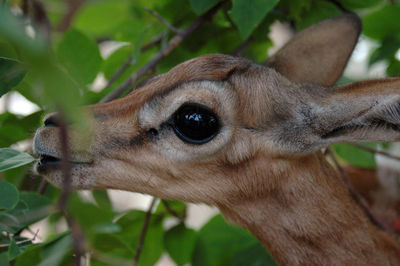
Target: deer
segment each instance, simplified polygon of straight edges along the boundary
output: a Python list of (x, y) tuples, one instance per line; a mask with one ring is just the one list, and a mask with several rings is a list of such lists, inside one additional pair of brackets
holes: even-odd
[[(148, 194), (158, 197), (217, 206), (226, 219), (251, 231), (280, 265), (400, 265), (400, 245), (392, 236), (373, 225), (349, 192), (342, 177), (320, 151), (331, 144), (339, 142), (384, 141), (396, 141), (400, 139), (400, 78), (386, 78), (336, 85), (357, 42), (362, 26), (359, 18), (353, 14), (344, 14), (317, 23), (299, 32), (284, 46), (263, 64), (258, 64), (244, 58), (219, 54), (204, 55), (181, 63), (166, 73), (152, 77), (123, 98), (86, 107), (84, 111), (90, 115), (90, 142), (71, 129), (69, 139), (72, 189), (116, 189)], [(39, 158), (35, 166), (36, 171), (57, 186), (62, 187), (63, 182), (62, 163), (62, 149), (60, 141), (60, 114), (52, 113), (45, 117), (43, 126), (38, 129), (34, 138), (34, 150)]]

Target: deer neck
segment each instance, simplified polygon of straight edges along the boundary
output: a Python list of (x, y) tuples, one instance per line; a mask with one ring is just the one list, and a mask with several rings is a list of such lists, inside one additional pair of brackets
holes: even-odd
[[(218, 204), (221, 211), (227, 219), (242, 226), (252, 232), (273, 256), (279, 264), (288, 265), (311, 265), (332, 264), (339, 265), (372, 264), (393, 263), (389, 257), (393, 257), (396, 263), (400, 263), (400, 245), (393, 240), (384, 233), (377, 230), (369, 221), (356, 203), (351, 197), (342, 179), (321, 155), (317, 153), (297, 160), (288, 171), (281, 171), (279, 176), (280, 182), (275, 182), (274, 188), (267, 191), (262, 196), (258, 192), (256, 197), (231, 204)], [(256, 170), (267, 178), (271, 179), (269, 166)], [(267, 183), (272, 180), (263, 180)]]

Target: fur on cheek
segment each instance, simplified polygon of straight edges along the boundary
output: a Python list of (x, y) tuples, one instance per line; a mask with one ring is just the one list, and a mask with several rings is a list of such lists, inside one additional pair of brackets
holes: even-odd
[[(95, 179), (93, 176), (93, 174), (89, 168), (81, 166), (73, 166), (71, 169), (71, 183), (72, 189), (89, 189), (93, 188), (93, 186)], [(61, 188), (64, 186), (64, 173), (60, 170), (56, 170), (44, 175), (44, 176), (49, 182), (58, 187)]]

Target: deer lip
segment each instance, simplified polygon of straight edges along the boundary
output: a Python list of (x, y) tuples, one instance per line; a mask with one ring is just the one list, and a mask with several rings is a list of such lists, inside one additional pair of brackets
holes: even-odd
[[(38, 164), (41, 166), (60, 166), (62, 163), (62, 159), (51, 155), (44, 154), (40, 154), (39, 157)], [(93, 161), (75, 160), (70, 160), (69, 162), (73, 164), (91, 164), (92, 162)]]

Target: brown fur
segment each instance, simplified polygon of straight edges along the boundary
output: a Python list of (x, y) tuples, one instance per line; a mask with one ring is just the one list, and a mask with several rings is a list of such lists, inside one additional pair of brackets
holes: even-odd
[[(329, 88), (341, 73), (359, 33), (359, 19), (352, 15), (346, 15), (317, 24), (287, 45), (268, 65), (281, 67), (272, 68), (255, 64), (245, 59), (224, 55), (205, 55), (180, 64), (165, 74), (155, 77), (124, 98), (109, 103), (90, 106), (92, 141), (84, 141), (71, 137), (72, 160), (82, 164), (72, 164), (72, 184), (74, 188), (114, 188), (150, 194), (159, 197), (206, 203), (218, 206), (226, 217), (250, 230), (272, 254), (279, 263), (292, 265), (309, 264), (361, 264), (400, 265), (400, 245), (388, 236), (371, 225), (359, 207), (351, 198), (343, 182), (317, 150), (337, 141), (383, 140), (390, 141), (399, 138), (400, 134), (394, 127), (400, 122), (395, 108), (400, 95), (395, 89), (399, 83), (395, 80), (382, 89), (378, 82), (365, 83), (366, 93), (351, 97), (343, 97), (346, 87)], [(209, 142), (199, 145), (186, 143), (177, 137), (168, 122), (179, 107), (188, 102), (195, 102), (206, 106), (215, 113), (222, 125), (217, 135)], [(34, 142), (36, 153), (61, 158), (57, 126), (45, 126), (37, 130)], [(342, 49), (333, 50), (334, 54), (326, 55), (326, 47), (307, 52), (308, 56), (297, 56), (295, 47), (315, 47), (314, 42), (334, 48), (337, 43)], [(62, 173), (60, 169), (37, 169), (56, 185), (62, 185)], [(331, 37), (331, 43), (319, 42), (319, 33)], [(312, 76), (315, 83), (300, 78), (315, 72), (320, 74)], [(286, 70), (289, 65), (308, 66)], [(332, 58), (345, 58), (336, 61), (330, 66)], [(373, 97), (368, 94), (370, 90), (378, 92)], [(343, 38), (344, 33), (352, 35)], [(348, 90), (355, 89), (349, 85)]]
[(400, 220), (400, 195), (397, 188), (388, 188), (384, 182), (385, 180), (389, 186), (392, 186), (391, 179), (395, 181), (393, 184), (399, 186), (398, 181), (397, 183), (399, 173), (397, 171), (381, 165), (378, 170), (372, 169), (366, 169), (348, 166), (344, 168), (351, 183), (355, 189), (367, 202), (373, 213), (385, 227), (386, 230), (400, 236), (400, 229), (397, 224)]

